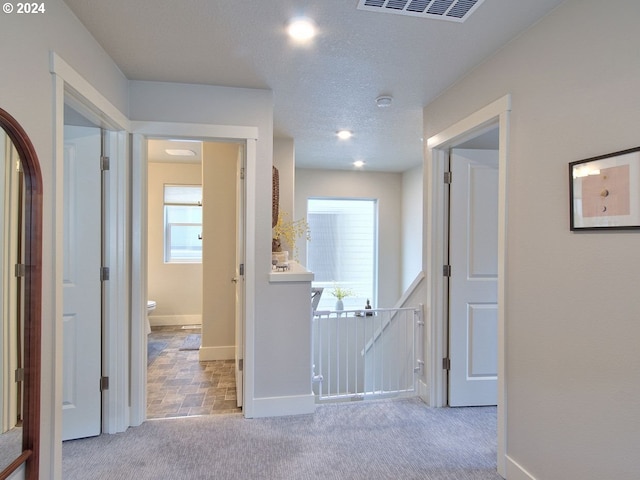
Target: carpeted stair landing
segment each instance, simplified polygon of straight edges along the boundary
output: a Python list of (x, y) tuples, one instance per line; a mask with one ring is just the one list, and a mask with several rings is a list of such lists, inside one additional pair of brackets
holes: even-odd
[(124, 433), (67, 442), (63, 443), (63, 479), (68, 480), (218, 479), (223, 480), (331, 479), (360, 480), (388, 479), (459, 480), (501, 480), (496, 471), (496, 409), (491, 407), (430, 409), (417, 399), (363, 402), (319, 406), (314, 415), (245, 420), (240, 414), (181, 418), (149, 421)]

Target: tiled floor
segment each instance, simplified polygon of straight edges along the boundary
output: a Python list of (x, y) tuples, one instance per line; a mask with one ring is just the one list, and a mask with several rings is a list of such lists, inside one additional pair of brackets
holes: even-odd
[(236, 397), (234, 360), (199, 362), (198, 350), (180, 350), (186, 337), (191, 334), (200, 333), (200, 328), (164, 327), (152, 327), (152, 332), (148, 336), (148, 341), (157, 341), (166, 342), (166, 346), (148, 367), (147, 384), (147, 419), (226, 413), (238, 413), (242, 410), (236, 407)]

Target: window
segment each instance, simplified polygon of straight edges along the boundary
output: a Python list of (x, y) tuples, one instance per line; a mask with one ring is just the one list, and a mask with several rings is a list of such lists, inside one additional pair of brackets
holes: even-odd
[(354, 294), (343, 300), (345, 309), (356, 309), (365, 307), (368, 298), (375, 307), (376, 303), (377, 200), (367, 199), (346, 199), (308, 198), (307, 219), (311, 233), (311, 239), (307, 247), (307, 267), (316, 275), (312, 286), (325, 288), (317, 310), (333, 310), (337, 299), (330, 294), (335, 285), (351, 290)]
[(164, 185), (164, 211), (165, 263), (202, 263), (202, 242), (201, 238), (202, 226), (202, 187), (198, 185)]

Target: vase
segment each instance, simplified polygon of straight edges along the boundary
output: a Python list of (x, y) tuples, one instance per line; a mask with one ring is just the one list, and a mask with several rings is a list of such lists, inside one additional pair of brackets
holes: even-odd
[(344, 305), (342, 299), (338, 299), (336, 302), (335, 307), (335, 311), (343, 311), (344, 309)]

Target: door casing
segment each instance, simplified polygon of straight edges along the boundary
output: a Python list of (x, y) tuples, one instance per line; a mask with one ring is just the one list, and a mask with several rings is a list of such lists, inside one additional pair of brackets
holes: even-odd
[(103, 355), (103, 368), (110, 376), (109, 389), (103, 392), (103, 412), (102, 427), (104, 433), (115, 433), (123, 431), (129, 426), (129, 362), (127, 345), (129, 322), (129, 247), (128, 212), (129, 198), (128, 133), (131, 123), (122, 113), (56, 53), (52, 51), (50, 55), (50, 71), (53, 79), (54, 115), (54, 155), (52, 167), (55, 181), (52, 187), (52, 224), (55, 240), (50, 246), (44, 245), (43, 256), (50, 257), (54, 280), (54, 287), (49, 296), (43, 291), (43, 305), (50, 304), (55, 312), (53, 350), (55, 354), (49, 370), (44, 369), (42, 387), (45, 396), (53, 399), (47, 422), (42, 426), (41, 439), (41, 458), (54, 478), (62, 478), (62, 409), (58, 407), (62, 402), (62, 317), (63, 293), (62, 266), (64, 143), (64, 104), (69, 103), (88, 116), (98, 119), (100, 124), (111, 131), (109, 142), (111, 150), (110, 179), (106, 194), (105, 214), (109, 227), (107, 242), (113, 247), (106, 252), (110, 271), (110, 286), (105, 293), (105, 323), (104, 340), (107, 344)]
[[(187, 138), (213, 142), (223, 140), (245, 142), (244, 148), (246, 165), (244, 186), (246, 194), (245, 213), (245, 265), (255, 265), (255, 198), (256, 144), (258, 137), (258, 129), (254, 127), (162, 122), (132, 122), (132, 170), (131, 174), (132, 190), (132, 218), (133, 232), (132, 252), (131, 321), (132, 325), (131, 338), (131, 426), (140, 425), (146, 418), (146, 332), (144, 326), (144, 315), (146, 315), (147, 271), (146, 257), (147, 247), (147, 183), (146, 146), (148, 138)], [(246, 418), (253, 418), (253, 357), (254, 325), (255, 271), (249, 267), (245, 270), (244, 321), (244, 359), (243, 363), (244, 391), (243, 413)]]
[(499, 133), (498, 271), (498, 374), (497, 457), (498, 473), (504, 477), (506, 473), (506, 419), (505, 362), (505, 306), (506, 272), (507, 172), (509, 127), (509, 116), (511, 109), (511, 96), (508, 94), (472, 114), (427, 140), (424, 175), (426, 196), (424, 269), (427, 274), (427, 337), (428, 341), (427, 398), (428, 404), (435, 407), (446, 407), (447, 395), (446, 371), (442, 367), (447, 350), (446, 289), (442, 268), (445, 263), (446, 213), (445, 187), (443, 179), (449, 149), (498, 125)]

